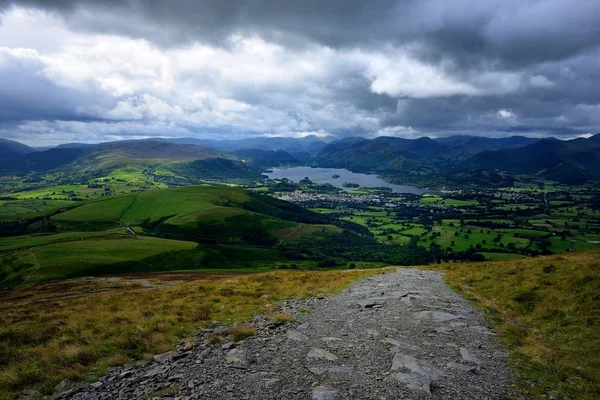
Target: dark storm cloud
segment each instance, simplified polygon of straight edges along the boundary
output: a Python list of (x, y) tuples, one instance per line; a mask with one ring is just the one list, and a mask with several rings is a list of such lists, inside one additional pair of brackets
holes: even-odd
[[(330, 50), (323, 65), (324, 75), (311, 81), (302, 75), (294, 82), (254, 85), (251, 74), (243, 84), (234, 83), (223, 89), (221, 71), (202, 69), (182, 72), (182, 79), (211, 82), (230, 98), (271, 113), (273, 131), (268, 130), (270, 118), (264, 114), (257, 117), (258, 124), (237, 121), (229, 125), (210, 125), (185, 121), (180, 124), (190, 132), (249, 134), (271, 133), (284, 123), (293, 131), (326, 129), (330, 133), (344, 136), (375, 134), (379, 129), (404, 128), (436, 137), (456, 133), (501, 134), (516, 132), (556, 136), (600, 131), (600, 0), (379, 0), (315, 0), (293, 1), (269, 0), (125, 0), (33, 0), (11, 1), (0, 0), (0, 10), (10, 10), (12, 6), (46, 10), (60, 17), (73, 32), (111, 34), (146, 40), (165, 51), (183, 48), (197, 43), (231, 51), (231, 35), (262, 38), (268, 43), (276, 43), (288, 52), (284, 55), (302, 63), (313, 48)], [(28, 96), (15, 94), (16, 101), (10, 103), (0, 88), (0, 119), (84, 120), (89, 117), (78, 104), (89, 102), (89, 90), (82, 88), (53, 92), (54, 83), (41, 77), (31, 83), (44, 98), (60, 97), (57, 105), (50, 101), (34, 105)], [(118, 109), (113, 115), (134, 114), (140, 110)], [(378, 57), (385, 59), (380, 64), (370, 63)], [(281, 123), (282, 114), (290, 121)], [(329, 123), (334, 119), (348, 123)], [(354, 112), (358, 121), (351, 121)]]
[(35, 54), (25, 51), (18, 51), (14, 53), (6, 52), (0, 52), (0, 101), (0, 123), (16, 123), (23, 120), (42, 120), (89, 121), (99, 120), (92, 110), (100, 104), (109, 105), (113, 102), (104, 95), (102, 91), (92, 85), (85, 85), (76, 89), (59, 85), (41, 73), (43, 65), (35, 56)]
[(232, 33), (257, 34), (272, 40), (281, 40), (289, 42), (307, 40), (333, 47), (369, 47), (387, 43), (399, 44), (418, 43), (423, 45), (422, 55), (431, 57), (448, 56), (460, 60), (477, 61), (477, 57), (496, 61), (512, 66), (565, 58), (597, 46), (600, 35), (600, 3), (596, 0), (545, 0), (541, 1), (501, 0), (478, 1), (472, 0), (384, 0), (369, 2), (361, 0), (315, 0), (293, 1), (267, 0), (146, 0), (110, 1), (72, 0), (24, 0), (20, 1), (0, 1), (6, 7), (13, 4), (37, 7), (61, 13), (71, 25), (80, 29), (122, 34), (145, 38), (166, 45), (176, 45), (195, 40), (221, 44)]

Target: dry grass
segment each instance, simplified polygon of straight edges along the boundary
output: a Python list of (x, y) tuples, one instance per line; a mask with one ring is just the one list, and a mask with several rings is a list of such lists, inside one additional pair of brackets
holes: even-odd
[(218, 346), (216, 345), (221, 345), (222, 341), (222, 336), (216, 333), (209, 333), (206, 337), (206, 339), (207, 343), (213, 345)]
[(33, 388), (49, 394), (58, 382), (66, 378), (76, 381), (83, 379), (92, 380), (101, 375), (108, 366), (128, 363), (140, 358), (146, 353), (158, 353), (171, 350), (174, 344), (205, 326), (248, 320), (255, 314), (274, 312), (279, 300), (286, 298), (301, 298), (322, 293), (334, 293), (340, 291), (354, 280), (383, 272), (382, 270), (363, 271), (330, 271), (324, 272), (302, 271), (279, 271), (260, 274), (214, 277), (210, 280), (182, 281), (173, 286), (166, 282), (158, 283), (159, 287), (143, 288), (137, 283), (125, 280), (113, 282), (98, 280), (80, 280), (51, 283), (0, 293), (0, 399), (11, 398), (24, 389)]
[(600, 251), (588, 251), (519, 260), (458, 264), (445, 264), (428, 267), (446, 271), (446, 279), (456, 290), (475, 302), (485, 313), (500, 331), (502, 341), (507, 345), (521, 380), (530, 382), (522, 386), (525, 394), (537, 398), (551, 391), (561, 399), (567, 396), (572, 399), (600, 399)]
[(249, 337), (256, 336), (257, 332), (256, 328), (253, 324), (245, 323), (243, 324), (233, 325), (228, 328), (228, 334), (231, 335), (233, 341), (238, 342), (245, 339)]
[(266, 318), (271, 321), (276, 323), (281, 322), (286, 323), (290, 323), (297, 322), (297, 319), (292, 315), (288, 313), (280, 312), (276, 313), (273, 313), (266, 315)]

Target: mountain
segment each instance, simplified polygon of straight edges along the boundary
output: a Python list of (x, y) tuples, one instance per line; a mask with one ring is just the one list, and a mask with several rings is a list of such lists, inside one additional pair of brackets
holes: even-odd
[(494, 170), (517, 174), (534, 174), (567, 183), (576, 183), (600, 178), (600, 134), (586, 139), (582, 138), (566, 141), (551, 138), (539, 140), (518, 136), (506, 138), (491, 138), (462, 136), (434, 139), (429, 138), (407, 139), (392, 137), (380, 137), (373, 139), (354, 137), (333, 141), (315, 136), (302, 138), (254, 138), (239, 140), (207, 140), (190, 138), (130, 140), (95, 144), (69, 143), (44, 151), (35, 151), (27, 146), (8, 140), (0, 140), (0, 173), (44, 172), (54, 170), (92, 172), (132, 165), (152, 168), (161, 165), (183, 179), (178, 184), (188, 184), (201, 179), (254, 179), (259, 177), (261, 169), (278, 166), (308, 164), (317, 166), (346, 168), (358, 172), (372, 172), (416, 178), (428, 174), (444, 171), (464, 172), (484, 170)]
[(439, 143), (443, 144), (453, 151), (456, 157), (472, 156), (485, 151), (491, 151), (512, 148), (523, 147), (536, 142), (540, 139), (529, 138), (521, 136), (514, 136), (506, 138), (492, 138), (469, 136), (452, 136), (450, 137), (434, 139)]
[(261, 137), (233, 140), (202, 139), (190, 138), (164, 139), (168, 142), (180, 144), (194, 144), (209, 147), (223, 151), (233, 151), (247, 149), (255, 149), (269, 151), (283, 150), (295, 156), (305, 157), (313, 155), (333, 140), (331, 137), (319, 137), (311, 135), (301, 138), (271, 137)]
[(428, 165), (434, 164), (452, 156), (452, 152), (448, 147), (429, 138), (420, 138), (414, 140), (390, 137), (379, 137), (371, 140), (362, 138), (350, 138), (334, 142), (326, 146), (317, 153), (315, 160), (318, 165), (325, 167), (333, 167), (346, 168), (356, 171), (399, 172), (408, 172), (423, 169)]
[(245, 162), (248, 162), (257, 167), (262, 168), (296, 165), (302, 164), (299, 160), (287, 152), (282, 150), (273, 151), (269, 151), (257, 149), (243, 149), (232, 152), (235, 156)]
[(75, 162), (75, 166), (79, 169), (96, 169), (107, 168), (138, 163), (148, 164), (191, 161), (208, 158), (225, 157), (222, 153), (216, 150), (196, 145), (183, 145), (153, 140), (134, 140), (130, 141), (122, 141), (105, 143), (96, 145), (89, 147), (74, 147), (73, 149), (84, 152), (82, 157)]
[(66, 144), (61, 144), (55, 147), (56, 148), (90, 148), (94, 146), (95, 146), (95, 144), (81, 143), (64, 143)]
[(24, 155), (35, 151), (28, 146), (15, 141), (0, 138), (0, 157), (5, 157), (13, 155), (13, 154), (18, 155)]
[(37, 151), (20, 143), (4, 139), (0, 139), (0, 172), (14, 172), (43, 171), (52, 169), (62, 165), (67, 164), (82, 154), (82, 151), (75, 149), (51, 149), (44, 151)]
[(0, 141), (0, 152), (4, 150), (3, 156), (0, 162), (0, 171), (9, 172), (27, 172), (31, 171), (44, 172), (56, 169), (84, 171), (107, 169), (139, 163), (148, 165), (153, 164), (184, 162), (190, 162), (195, 160), (213, 158), (233, 158), (216, 150), (196, 145), (184, 145), (152, 140), (136, 140), (112, 142), (92, 145), (86, 144), (66, 144), (44, 151), (28, 151), (29, 147), (12, 142), (5, 146)]
[(24, 156), (20, 163), (14, 166), (18, 166), (20, 171), (26, 172), (31, 171), (42, 172), (51, 170), (69, 164), (84, 154), (85, 154), (85, 150), (81, 148), (53, 148), (48, 150), (30, 153)]
[(320, 150), (315, 157), (316, 163), (322, 166), (342, 167), (355, 170), (366, 171), (408, 172), (422, 169), (428, 166), (445, 166), (450, 161), (467, 158), (484, 151), (488, 151), (520, 147), (536, 142), (538, 140), (517, 136), (506, 138), (488, 138), (468, 136), (452, 136), (452, 137), (433, 139), (426, 137), (415, 139), (407, 139), (392, 137), (379, 137), (374, 139), (350, 138), (332, 142)]
[(35, 151), (33, 149), (21, 143), (5, 139), (0, 139), (0, 171), (10, 171), (16, 163), (20, 163), (24, 156)]
[(600, 179), (600, 135), (596, 135), (588, 139), (582, 138), (566, 141), (555, 139), (544, 139), (521, 148), (507, 149), (496, 151), (486, 151), (478, 154), (462, 163), (462, 167), (466, 169), (487, 169), (504, 171), (515, 174), (533, 174), (568, 184), (575, 184), (584, 182), (590, 179)]
[[(44, 172), (56, 169), (67, 171), (87, 172), (105, 170), (131, 165), (153, 166), (162, 165), (183, 176), (198, 179), (210, 179), (259, 177), (261, 170), (267, 167), (302, 164), (300, 160), (284, 150), (259, 149), (255, 147), (224, 151), (207, 146), (213, 141), (176, 139), (180, 144), (170, 140), (154, 139), (109, 142), (97, 144), (68, 143), (43, 151), (36, 151), (20, 143), (4, 140), (0, 142), (0, 173)], [(271, 147), (276, 148), (287, 143), (287, 147), (291, 147), (307, 157), (304, 149), (310, 150), (317, 144), (310, 138), (305, 140), (295, 139), (277, 138)], [(264, 137), (259, 140), (245, 142), (249, 146), (270, 143)], [(244, 147), (244, 143), (239, 143), (235, 146), (225, 145), (220, 148)]]

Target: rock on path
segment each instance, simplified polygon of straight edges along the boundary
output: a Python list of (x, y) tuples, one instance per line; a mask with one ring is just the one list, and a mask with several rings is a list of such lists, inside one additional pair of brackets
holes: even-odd
[(147, 399), (154, 393), (170, 393), (168, 398), (193, 399), (321, 399), (325, 400), (358, 399), (502, 399), (514, 396), (510, 384), (510, 371), (506, 363), (506, 355), (495, 341), (495, 335), (485, 325), (483, 318), (473, 307), (444, 284), (441, 273), (409, 269), (400, 270), (359, 281), (339, 295), (326, 298), (284, 302), (283, 310), (294, 312), (300, 307), (310, 308), (310, 313), (296, 313), (298, 324), (274, 325), (257, 318), (260, 334), (241, 343), (216, 346), (207, 344), (201, 339), (192, 349), (189, 345), (186, 352), (169, 353), (148, 364), (112, 369), (106, 377), (90, 385), (83, 385), (63, 394), (61, 398), (78, 399)]

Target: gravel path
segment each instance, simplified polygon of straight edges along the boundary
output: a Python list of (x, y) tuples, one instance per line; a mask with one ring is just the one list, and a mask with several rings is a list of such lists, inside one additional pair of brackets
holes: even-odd
[(322, 400), (345, 399), (502, 399), (514, 397), (510, 384), (510, 371), (506, 363), (507, 356), (496, 343), (495, 334), (487, 328), (481, 314), (444, 284), (441, 273), (409, 269), (400, 270), (359, 281), (339, 295), (302, 301), (287, 301), (281, 306), (285, 310), (295, 314), (299, 321), (292, 324), (273, 324), (260, 317), (254, 319), (260, 334), (237, 344), (229, 343), (219, 346), (207, 344), (206, 337), (210, 334), (223, 333), (225, 328), (202, 332), (195, 344), (155, 357), (151, 363), (112, 369), (106, 377), (90, 385), (83, 385), (62, 394), (60, 398), (79, 399), (145, 399), (155, 397), (190, 399), (307, 399)]

